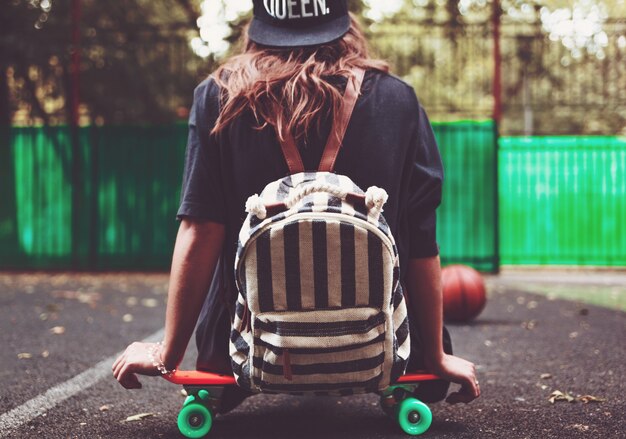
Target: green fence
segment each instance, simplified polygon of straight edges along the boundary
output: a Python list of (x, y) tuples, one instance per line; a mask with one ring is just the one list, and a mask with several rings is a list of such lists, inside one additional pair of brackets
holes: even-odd
[[(79, 129), (74, 143), (69, 128), (16, 128), (0, 131), (3, 144), (12, 146), (0, 149), (0, 268), (117, 269), (168, 269), (177, 226), (174, 217), (178, 204), (187, 128), (184, 124), (160, 127), (92, 127)], [(500, 137), (498, 152), (493, 122), (434, 123), (445, 166), (445, 180), (443, 202), (438, 215), (438, 238), (444, 263), (465, 263), (485, 271), (495, 271), (502, 264), (626, 266), (626, 139), (614, 137)]]
[(175, 215), (178, 205), (187, 129), (185, 124), (159, 127), (91, 127), (78, 129), (77, 142), (72, 142), (71, 130), (66, 127), (43, 128), (15, 128), (11, 130), (11, 164), (1, 163), (2, 172), (11, 173), (14, 181), (13, 190), (2, 190), (3, 208), (0, 214), (0, 266), (6, 268), (140, 269), (161, 269), (169, 267), (176, 230)]
[(497, 135), (494, 122), (461, 121), (448, 123), (434, 123), (433, 126), (441, 152), (445, 171), (443, 199), (438, 212), (438, 239), (443, 264), (460, 263), (470, 265), (482, 271), (496, 271), (499, 265), (497, 227), (498, 218), (497, 207)]
[(175, 215), (178, 207), (187, 132), (186, 124), (168, 127), (120, 128), (99, 128), (96, 135), (99, 160), (97, 168), (99, 186), (98, 215), (93, 216), (98, 221), (95, 247), (100, 268), (117, 267), (126, 258), (125, 267), (136, 268), (169, 268), (177, 226)]
[(514, 137), (500, 138), (499, 166), (500, 222), (501, 239), (500, 246), (502, 264), (545, 264), (620, 266), (626, 266), (626, 138), (561, 136), (557, 137)]
[[(72, 132), (67, 127), (39, 128), (12, 128), (5, 139), (11, 147), (1, 149), (0, 169), (2, 173), (0, 220), (0, 268), (117, 269), (168, 269), (177, 226), (174, 217), (178, 206), (187, 130), (185, 124), (159, 127), (81, 127), (72, 143)], [(446, 170), (444, 201), (439, 214), (439, 240), (444, 263), (467, 263), (487, 271), (496, 270), (498, 265), (496, 231), (495, 125), (489, 122), (434, 123), (434, 129), (439, 141)]]

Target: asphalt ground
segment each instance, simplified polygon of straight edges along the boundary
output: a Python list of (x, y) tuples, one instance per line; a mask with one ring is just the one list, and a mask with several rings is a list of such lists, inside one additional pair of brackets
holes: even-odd
[[(159, 378), (144, 378), (142, 391), (124, 391), (102, 365), (132, 341), (153, 335), (162, 328), (168, 276), (161, 274), (0, 274), (0, 338), (3, 354), (0, 358), (0, 436), (15, 438), (179, 438), (176, 417), (184, 398), (179, 387)], [(623, 382), (626, 356), (626, 312), (557, 298), (548, 292), (551, 283), (560, 289), (588, 287), (591, 294), (607, 287), (610, 295), (626, 285), (626, 274), (617, 274), (608, 286), (598, 276), (545, 274), (539, 278), (516, 273), (512, 276), (488, 277), (489, 295), (487, 307), (474, 323), (450, 326), (456, 353), (476, 363), (483, 396), (469, 405), (432, 404), (434, 422), (424, 438), (626, 438), (626, 386)], [(218, 416), (209, 438), (397, 438), (406, 437), (379, 407), (376, 395), (335, 398), (295, 397), (256, 395), (228, 415)], [(548, 401), (554, 390), (570, 396), (574, 401)], [(192, 367), (196, 348), (191, 344), (184, 365)], [(129, 415), (149, 414), (138, 421), (127, 421)], [(599, 400), (584, 403), (585, 396), (592, 396)]]

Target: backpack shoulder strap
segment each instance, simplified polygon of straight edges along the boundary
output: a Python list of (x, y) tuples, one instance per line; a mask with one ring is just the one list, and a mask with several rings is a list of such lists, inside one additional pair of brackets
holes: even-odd
[[(362, 68), (355, 68), (352, 70), (354, 77), (348, 80), (338, 114), (334, 118), (332, 127), (319, 166), (319, 171), (332, 172), (337, 157), (350, 119), (357, 100), (359, 95), (365, 72)], [(284, 141), (279, 140), (282, 152), (289, 169), (290, 174), (296, 174), (305, 171), (301, 157), (292, 134), (288, 132), (284, 132)]]
[(290, 174), (296, 174), (305, 171), (304, 165), (292, 134), (288, 132), (284, 132), (284, 141), (281, 141), (279, 136), (279, 141), (283, 155), (287, 164)]
[(339, 110), (339, 114), (335, 116), (329, 137), (322, 156), (318, 170), (324, 172), (332, 172), (348, 126), (353, 111), (360, 92), (361, 87), (365, 74), (365, 70), (358, 68), (353, 68), (354, 77), (348, 81), (342, 102)]

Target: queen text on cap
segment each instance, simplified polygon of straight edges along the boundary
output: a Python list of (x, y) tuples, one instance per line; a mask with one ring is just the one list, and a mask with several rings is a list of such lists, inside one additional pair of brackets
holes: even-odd
[(330, 14), (330, 9), (326, 4), (326, 0), (263, 0), (264, 6), (268, 14), (273, 17), (280, 20), (289, 19), (315, 17)]

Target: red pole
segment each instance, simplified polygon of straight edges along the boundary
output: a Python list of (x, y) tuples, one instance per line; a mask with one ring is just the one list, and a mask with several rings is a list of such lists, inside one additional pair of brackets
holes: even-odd
[(70, 86), (71, 90), (69, 103), (71, 111), (69, 123), (70, 128), (72, 152), (71, 184), (72, 190), (72, 203), (71, 207), (72, 217), (72, 262), (73, 268), (77, 268), (81, 266), (80, 244), (82, 240), (81, 227), (81, 215), (84, 197), (83, 184), (83, 175), (81, 171), (81, 150), (79, 142), (79, 106), (80, 102), (79, 87), (80, 63), (80, 30), (81, 4), (80, 0), (72, 0), (71, 20), (72, 32), (70, 70)]
[(494, 99), (493, 118), (499, 126), (502, 116), (502, 101), (501, 90), (502, 86), (501, 69), (501, 65), (502, 61), (501, 56), (500, 39), (501, 9), (499, 0), (493, 0), (493, 15), (492, 19), (493, 25), (494, 53), (494, 70), (493, 93)]
[(74, 126), (78, 126), (79, 118), (79, 111), (80, 97), (79, 90), (80, 68), (80, 29), (81, 7), (80, 0), (72, 0), (72, 40), (71, 63), (71, 73), (72, 100), (71, 104), (72, 112), (72, 119), (71, 124)]

